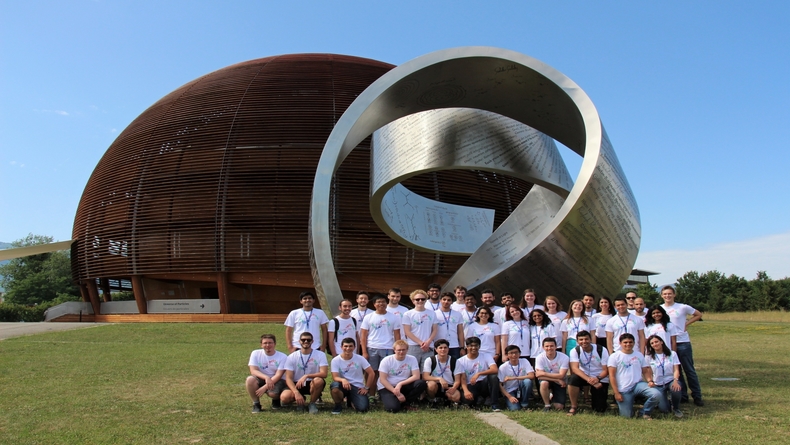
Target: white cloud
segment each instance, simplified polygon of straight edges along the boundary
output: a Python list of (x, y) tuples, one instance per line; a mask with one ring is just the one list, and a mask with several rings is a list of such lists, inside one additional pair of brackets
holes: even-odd
[(727, 275), (733, 274), (748, 279), (753, 279), (758, 271), (766, 271), (771, 278), (778, 279), (790, 277), (790, 232), (746, 240), (716, 244), (708, 247), (692, 250), (672, 250), (645, 252), (640, 252), (636, 262), (636, 268), (660, 272), (662, 274), (651, 277), (651, 282), (660, 284), (671, 283), (689, 271), (695, 270), (701, 273), (713, 270), (717, 270)]
[(34, 109), (34, 111), (44, 113), (50, 113), (57, 114), (63, 116), (69, 116), (69, 113), (65, 111), (61, 110), (55, 110), (41, 109), (43, 110)]
[(110, 128), (110, 133), (114, 133), (113, 134), (117, 132), (117, 129), (116, 128), (112, 128), (111, 130)]

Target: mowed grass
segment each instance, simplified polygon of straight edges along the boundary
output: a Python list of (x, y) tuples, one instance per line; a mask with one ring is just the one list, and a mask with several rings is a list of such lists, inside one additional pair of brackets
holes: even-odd
[[(470, 411), (419, 412), (393, 415), (379, 410), (365, 414), (356, 414), (347, 410), (340, 416), (330, 414), (331, 403), (326, 403), (317, 416), (297, 413), (290, 409), (274, 412), (268, 411), (268, 398), (262, 402), (266, 412), (255, 415), (250, 413), (251, 404), (243, 383), (248, 373), (247, 364), (250, 352), (258, 346), (261, 333), (275, 333), (282, 351), (284, 342), (282, 325), (256, 324), (118, 324), (86, 329), (9, 339), (0, 342), (0, 443), (33, 444), (191, 443), (210, 444), (260, 443), (269, 444), (355, 443), (359, 444), (432, 443), (475, 443), (512, 444), (510, 438), (475, 418)], [(323, 399), (331, 402), (327, 386)]]
[[(612, 411), (604, 415), (594, 415), (588, 410), (573, 417), (560, 413), (520, 412), (508, 415), (514, 420), (563, 444), (637, 444), (699, 443), (732, 444), (755, 443), (762, 445), (790, 443), (790, 385), (787, 378), (787, 371), (790, 367), (790, 325), (786, 320), (786, 312), (762, 313), (757, 318), (750, 314), (706, 314), (704, 322), (694, 324), (689, 329), (693, 345), (696, 368), (701, 381), (705, 407), (699, 408), (691, 404), (682, 404), (685, 418), (662, 417), (649, 421), (620, 418)], [(739, 378), (735, 381), (716, 381), (711, 378), (722, 378)]]

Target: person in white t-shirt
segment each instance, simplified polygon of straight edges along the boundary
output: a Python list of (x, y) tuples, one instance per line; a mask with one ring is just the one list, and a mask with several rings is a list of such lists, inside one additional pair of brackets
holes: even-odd
[(525, 289), (524, 293), (523, 298), (519, 305), (523, 310), (529, 320), (531, 310), (538, 309), (545, 309), (542, 305), (536, 303), (537, 298), (534, 289)]
[(480, 307), (477, 312), (474, 323), (470, 324), (465, 330), (465, 336), (467, 339), (471, 337), (476, 337), (481, 341), (480, 352), (491, 355), (497, 362), (501, 354), (501, 348), (500, 344), (501, 338), (500, 326), (493, 322), (493, 313), (489, 308)]
[[(668, 315), (662, 306), (658, 305), (653, 305), (647, 312), (647, 316), (645, 324), (645, 336), (649, 337), (653, 335), (657, 335), (661, 337), (664, 342), (672, 351), (676, 351), (677, 337), (680, 333), (678, 329), (670, 320)], [(645, 354), (647, 354), (647, 344)]]
[[(386, 299), (383, 295), (376, 295), (373, 299), (373, 304), (375, 308), (375, 312), (367, 315), (363, 321), (360, 330), (360, 339), (362, 355), (371, 365), (376, 373), (376, 378), (379, 379), (379, 365), (382, 360), (394, 353), (393, 348), (394, 342), (401, 339), (400, 335), (401, 321), (400, 317), (386, 311), (387, 304)], [(375, 396), (375, 389), (371, 388), (371, 397)]]
[(589, 327), (590, 331), (593, 335), (593, 342), (607, 349), (607, 340), (605, 328), (607, 321), (613, 317), (615, 313), (613, 304), (610, 298), (604, 296), (599, 299), (597, 313), (592, 316), (590, 320)]
[(441, 286), (437, 283), (432, 283), (427, 287), (428, 300), (425, 305), (426, 309), (430, 310), (435, 312), (440, 309)]
[(309, 395), (311, 399), (307, 409), (310, 414), (318, 414), (318, 409), (315, 403), (320, 396), (325, 386), (325, 379), (328, 374), (328, 365), (325, 353), (312, 349), (313, 337), (310, 332), (303, 332), (299, 339), (301, 348), (288, 356), (285, 362), (285, 381), (288, 389), (284, 390), (280, 397), (283, 404), (289, 404), (295, 401), (297, 405), (297, 410), (303, 410), (305, 402), (304, 396)]
[(544, 404), (543, 412), (550, 412), (552, 405), (557, 410), (563, 410), (565, 404), (567, 383), (566, 379), (569, 367), (569, 357), (563, 353), (556, 351), (556, 340), (552, 337), (548, 337), (543, 340), (543, 352), (536, 358), (535, 367), (536, 375), (539, 382), (539, 391)]
[(515, 300), (512, 294), (506, 292), (501, 295), (500, 299), (502, 303), (503, 307), (500, 308), (494, 311), (494, 322), (503, 327), (506, 321), (506, 317), (510, 307), (515, 305)]
[(357, 320), (357, 326), (359, 327), (364, 319), (365, 316), (375, 311), (376, 310), (369, 307), (368, 306), (370, 299), (370, 295), (365, 291), (359, 291), (356, 297), (357, 307), (351, 311), (350, 315)]
[[(402, 297), (400, 288), (390, 288), (387, 295), (388, 302), (387, 309), (386, 307), (387, 312), (398, 316), (402, 320), (403, 315), (410, 309), (399, 304)], [(406, 339), (405, 332), (401, 326), (400, 332), (401, 338)]]
[(246, 389), (253, 403), (252, 414), (261, 412), (260, 398), (264, 393), (272, 399), (272, 410), (281, 408), (280, 396), (286, 386), (283, 376), (285, 372), (285, 361), (287, 357), (284, 353), (276, 350), (276, 337), (271, 334), (263, 334), (260, 339), (261, 343), (261, 349), (254, 350), (251, 354), (248, 364), (251, 374), (246, 380)]
[(440, 401), (459, 403), (461, 397), (460, 386), (461, 386), (460, 377), (454, 374), (455, 367), (458, 361), (449, 355), (449, 342), (444, 339), (437, 339), (434, 344), (434, 349), (437, 353), (433, 358), (429, 357), (423, 362), (422, 379), (426, 382), (427, 388), (427, 395), (430, 402), (430, 409), (434, 410), (438, 409)]
[(660, 391), (662, 395), (659, 405), (660, 412), (668, 413), (671, 409), (677, 418), (684, 417), (680, 408), (681, 398), (681, 388), (679, 383), (680, 373), (680, 361), (675, 352), (670, 350), (659, 335), (651, 335), (647, 340), (648, 344), (646, 358), (651, 367), (654, 381), (654, 387)]
[(585, 308), (584, 303), (580, 300), (573, 300), (569, 306), (569, 311), (566, 317), (561, 324), (562, 340), (562, 344), (559, 349), (564, 351), (568, 351), (576, 346), (576, 336), (579, 331), (589, 331), (589, 324), (590, 320), (584, 313)]
[(333, 381), (330, 386), (330, 390), (334, 404), (332, 414), (341, 414), (343, 398), (347, 398), (357, 412), (366, 412), (369, 408), (369, 401), (368, 396), (370, 388), (375, 384), (375, 374), (368, 361), (354, 352), (357, 346), (353, 338), (344, 338), (341, 343), (341, 354), (331, 360), (331, 370)]
[(688, 401), (688, 396), (686, 382), (688, 379), (688, 386), (695, 405), (700, 406), (704, 406), (704, 402), (702, 396), (700, 382), (695, 369), (691, 344), (689, 335), (687, 329), (690, 325), (702, 319), (702, 313), (691, 306), (675, 302), (675, 289), (671, 286), (664, 286), (661, 291), (661, 296), (664, 301), (663, 307), (669, 316), (672, 323), (676, 326), (679, 331), (676, 341), (676, 351), (681, 363), (681, 374), (680, 381), (682, 396), (682, 401)]
[(454, 303), (452, 303), (451, 309), (460, 312), (465, 309), (466, 305), (466, 297), (467, 291), (466, 287), (458, 285), (454, 290), (454, 293), (456, 300)]
[(496, 363), (491, 355), (479, 352), (481, 343), (478, 337), (470, 337), (465, 340), (467, 354), (459, 359), (456, 364), (455, 374), (460, 376), (462, 391), (462, 402), (468, 405), (474, 409), (478, 409), (483, 404), (485, 399), (490, 396), (492, 409), (496, 412), (500, 411), (498, 406), (499, 386), (497, 375), (498, 369)]
[(563, 310), (563, 306), (559, 299), (555, 296), (547, 296), (544, 301), (545, 311), (551, 321), (555, 331), (558, 348), (558, 350), (562, 351), (562, 334), (561, 327), (562, 321), (568, 314)]
[(579, 391), (584, 387), (590, 387), (592, 410), (603, 414), (608, 408), (607, 399), (609, 383), (607, 366), (609, 355), (607, 349), (592, 342), (592, 334), (587, 331), (580, 331), (577, 336), (578, 345), (570, 351), (569, 359), (571, 375), (568, 384), (568, 393), (571, 405), (568, 415), (574, 415), (578, 409)]
[[(494, 304), (495, 302), (495, 296), (493, 290), (489, 289), (486, 289), (481, 292), (481, 298), (482, 306), (480, 307), (485, 307), (489, 309), (493, 315), (497, 311), (501, 309), (501, 307)], [(491, 322), (496, 322), (494, 318), (492, 318)]]
[(646, 304), (643, 298), (637, 297), (634, 301), (634, 309), (628, 311), (636, 316), (640, 317), (644, 321), (648, 315), (646, 311)]
[(627, 303), (627, 307), (629, 311), (629, 312), (634, 310), (635, 303), (637, 296), (636, 292), (630, 291), (626, 293), (625, 298)]
[(463, 322), (461, 313), (451, 309), (453, 298), (453, 294), (446, 292), (441, 296), (440, 303), (440, 309), (435, 311), (438, 329), (436, 338), (448, 341), (450, 356), (457, 360), (462, 356), (462, 346), (464, 342)]
[(426, 383), (420, 379), (420, 369), (415, 357), (407, 355), (408, 345), (404, 340), (398, 340), (393, 345), (394, 353), (381, 361), (377, 387), (385, 410), (393, 413), (403, 410), (417, 410), (412, 405), (426, 389)]
[(594, 308), (595, 304), (595, 298), (594, 294), (590, 293), (585, 293), (582, 298), (582, 302), (584, 306), (584, 313), (588, 320), (598, 311)]
[(500, 386), (500, 393), (505, 400), (508, 410), (515, 411), (528, 408), (529, 400), (533, 392), (532, 381), (535, 377), (535, 373), (533, 368), (527, 359), (521, 358), (521, 351), (517, 345), (513, 344), (505, 347), (505, 353), (506, 361), (499, 366), (498, 373), (498, 378)]
[(302, 308), (291, 311), (285, 321), (285, 333), (286, 337), (289, 341), (289, 352), (292, 353), (300, 348), (299, 342), (300, 334), (304, 332), (310, 332), (314, 339), (321, 339), (315, 342), (319, 345), (316, 349), (320, 351), (327, 351), (328, 336), (327, 329), (328, 318), (322, 310), (314, 308), (315, 298), (314, 294), (308, 290), (300, 294), (299, 299), (302, 305)]
[(408, 354), (414, 356), (417, 360), (419, 364), (424, 362), (426, 358), (434, 355), (433, 350), (433, 343), (438, 331), (436, 312), (426, 309), (425, 305), (428, 298), (427, 293), (423, 290), (415, 290), (410, 294), (410, 298), (416, 308), (407, 311), (402, 318), (403, 330), (405, 334), (405, 339), (409, 346)]
[(507, 347), (511, 345), (515, 345), (519, 347), (519, 351), (523, 351), (525, 359), (530, 355), (530, 322), (526, 318), (522, 309), (514, 304), (507, 308), (508, 312), (506, 319), (501, 329), (501, 338), (500, 342), (502, 350), (502, 357), (505, 357)]
[(644, 327), (645, 327), (643, 319), (628, 312), (627, 303), (624, 298), (619, 297), (614, 300), (615, 310), (618, 312), (606, 322), (605, 329), (607, 337), (607, 348), (611, 354), (619, 350), (619, 342), (616, 341), (623, 333), (630, 333), (637, 341), (635, 347), (635, 351), (644, 351), (645, 340)]
[(341, 343), (343, 339), (350, 338), (355, 340), (355, 345), (358, 338), (358, 333), (357, 322), (350, 314), (352, 309), (352, 305), (351, 301), (347, 299), (342, 299), (339, 305), (340, 314), (329, 321), (327, 325), (328, 337), (328, 342), (331, 354), (334, 358), (339, 355), (341, 351)]
[(534, 309), (530, 315), (529, 324), (530, 349), (528, 352), (530, 363), (534, 365), (536, 357), (544, 352), (543, 345), (544, 338), (556, 338), (557, 336), (554, 327), (546, 313), (540, 309)]
[(636, 398), (646, 399), (639, 415), (645, 419), (651, 419), (650, 413), (659, 403), (662, 394), (655, 388), (651, 368), (644, 356), (640, 352), (634, 351), (635, 341), (633, 334), (625, 333), (619, 337), (620, 347), (618, 351), (610, 355), (607, 365), (609, 370), (609, 376), (615, 399), (618, 405), (620, 415), (629, 418), (633, 416), (633, 406)]
[(463, 328), (465, 332), (467, 327), (471, 324), (475, 322), (475, 318), (477, 313), (477, 309), (476, 302), (477, 304), (476, 296), (472, 293), (466, 293), (464, 298), (465, 306), (459, 312), (462, 316)]

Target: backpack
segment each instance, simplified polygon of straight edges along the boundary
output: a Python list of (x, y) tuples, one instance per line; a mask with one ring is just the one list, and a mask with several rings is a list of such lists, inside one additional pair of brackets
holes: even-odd
[[(430, 356), (431, 364), (431, 375), (435, 369), (436, 369), (438, 362), (435, 355), (431, 355), (433, 356)], [(455, 357), (449, 357), (450, 363), (451, 374), (455, 375), (454, 371), (455, 369), (456, 361)]]
[[(340, 323), (339, 319), (336, 317), (335, 317), (332, 319), (334, 323), (334, 331), (336, 334), (339, 328), (340, 324)], [(354, 317), (350, 317), (353, 322), (355, 328), (355, 332), (357, 329), (357, 321)]]
[[(596, 348), (598, 353), (599, 359), (603, 360), (602, 354), (603, 350), (603, 346), (596, 344)], [(581, 357), (581, 346), (577, 346), (574, 348), (577, 353), (578, 356)]]

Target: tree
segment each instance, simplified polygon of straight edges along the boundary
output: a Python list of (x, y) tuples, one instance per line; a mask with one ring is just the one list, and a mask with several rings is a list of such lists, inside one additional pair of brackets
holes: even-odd
[[(59, 297), (63, 300), (69, 300), (76, 299), (79, 295), (79, 289), (72, 283), (70, 251), (59, 251), (13, 259), (4, 265), (0, 266), (0, 285), (6, 289), (5, 301), (9, 303), (31, 305), (53, 300)], [(54, 242), (52, 237), (30, 234), (26, 237), (13, 242), (11, 247), (23, 247)]]
[(639, 283), (635, 291), (638, 297), (642, 298), (645, 302), (647, 309), (653, 305), (663, 303), (659, 293), (654, 286), (646, 283)]

